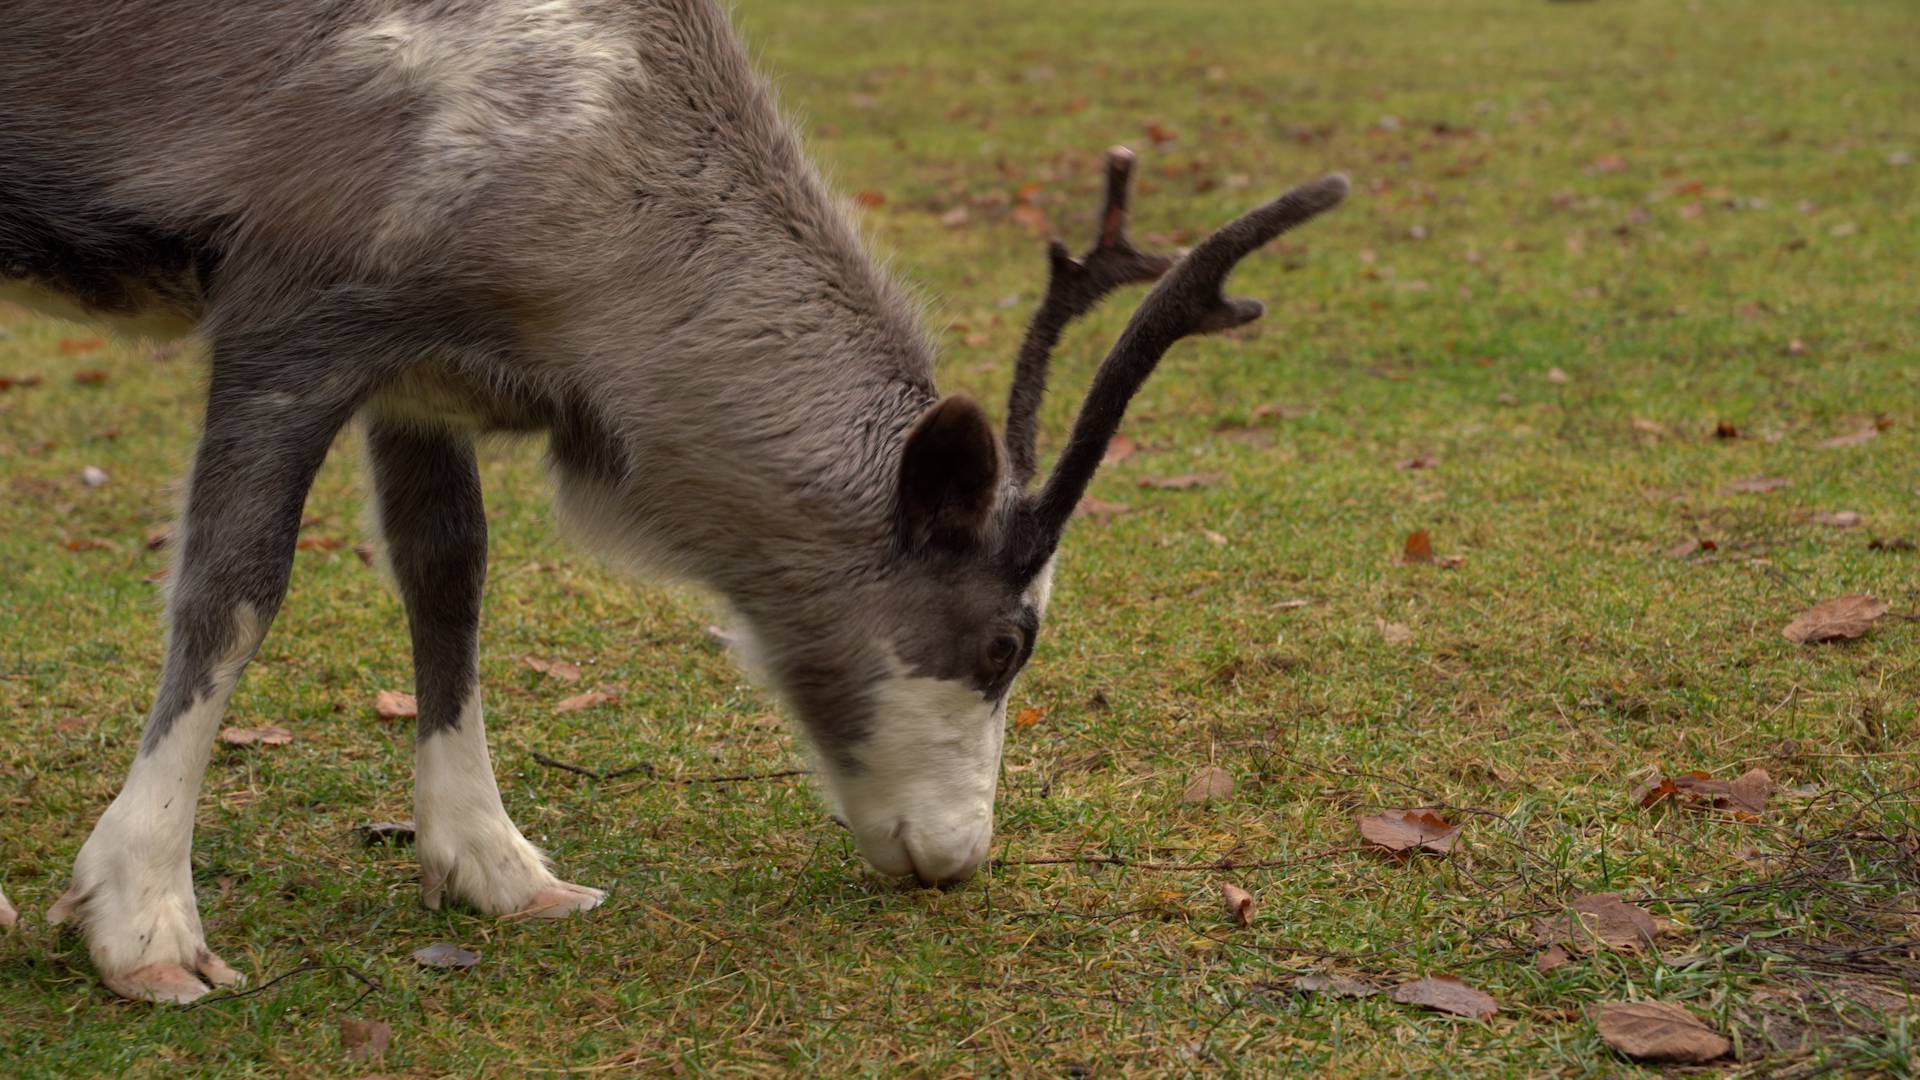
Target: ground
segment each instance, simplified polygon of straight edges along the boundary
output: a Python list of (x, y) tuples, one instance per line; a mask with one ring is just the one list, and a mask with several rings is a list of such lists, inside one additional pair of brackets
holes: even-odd
[[(230, 725), (286, 727), (290, 743), (218, 749), (202, 804), (194, 871), (212, 942), (261, 992), (184, 1010), (116, 1002), (93, 978), (82, 945), (40, 921), (132, 755), (161, 654), (150, 531), (169, 521), (197, 424), (205, 372), (193, 350), (164, 354), (7, 310), (0, 322), (0, 676), (0, 880), (25, 917), (0, 943), (0, 1047), (12, 1075), (685, 1073), (970, 1074), (1632, 1075), (1642, 1068), (1603, 1045), (1588, 1010), (1603, 1001), (1671, 1001), (1733, 1040), (1730, 1074), (1920, 1070), (1915, 1023), (1920, 578), (1920, 351), (1912, 259), (1920, 233), (1915, 9), (1903, 0), (1705, 3), (1060, 1), (896, 5), (745, 3), (739, 17), (818, 155), (899, 272), (926, 297), (945, 387), (997, 402), (1042, 271), (1038, 233), (1086, 231), (1103, 147), (1124, 141), (1142, 153), (1139, 237), (1173, 248), (1286, 185), (1337, 169), (1355, 178), (1349, 204), (1245, 263), (1232, 286), (1271, 308), (1254, 329), (1176, 348), (1125, 424), (1136, 451), (1103, 471), (1091, 494), (1128, 508), (1075, 523), (1037, 656), (1016, 689), (992, 866), (963, 888), (915, 890), (869, 873), (801, 776), (715, 781), (803, 766), (773, 704), (709, 641), (707, 600), (619, 578), (555, 536), (535, 442), (490, 445), (484, 459), (494, 537), (482, 668), (506, 804), (570, 878), (612, 890), (589, 916), (528, 925), (421, 907), (409, 849), (361, 844), (355, 826), (410, 815), (410, 729), (375, 715), (376, 693), (408, 687), (404, 623), (390, 588), (358, 558), (365, 480), (348, 436), (314, 488), (290, 600), (235, 700)], [(1658, 936), (1540, 970), (1535, 919), (1598, 892), (1619, 893), (1661, 920)], [(1498, 1000), (1490, 1020), (1296, 991), (1293, 978), (1318, 971), (1392, 985), (1451, 973)], [(1450, 856), (1398, 857), (1362, 847), (1355, 816), (1422, 806), (1465, 828)], [(1757, 767), (1778, 787), (1761, 813), (1635, 800), (1657, 773), (1731, 778)], [(1044, 425), (1047, 452), (1136, 293), (1069, 334)], [(1864, 592), (1893, 608), (1859, 641), (1797, 645), (1781, 629), (1816, 600)], [(384, 1057), (349, 1060), (342, 1017), (390, 1023)], [(470, 970), (426, 970), (409, 954), (437, 942), (478, 952)], [(1231, 793), (1194, 805), (1181, 795), (1209, 765), (1231, 776)], [(1237, 927), (1220, 899), (1227, 883), (1253, 894), (1251, 926)], [(1407, 535), (1422, 529), (1442, 561), (1401, 566)], [(650, 767), (603, 781), (540, 763), (536, 755), (597, 770)], [(536, 671), (523, 658), (578, 664), (580, 682)], [(613, 701), (565, 712), (560, 699), (600, 687)]]

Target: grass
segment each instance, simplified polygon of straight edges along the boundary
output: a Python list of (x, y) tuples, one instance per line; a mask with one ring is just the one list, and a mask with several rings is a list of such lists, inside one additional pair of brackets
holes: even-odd
[[(1099, 477), (1092, 493), (1131, 511), (1072, 529), (1049, 624), (1013, 707), (1040, 711), (1009, 735), (993, 868), (961, 889), (917, 891), (871, 875), (802, 780), (667, 783), (797, 764), (773, 705), (706, 642), (703, 598), (618, 579), (554, 537), (534, 443), (493, 444), (484, 460), (495, 539), (483, 661), (496, 763), (509, 809), (570, 877), (614, 891), (590, 917), (530, 926), (420, 907), (409, 851), (357, 844), (354, 825), (409, 816), (410, 731), (373, 715), (374, 693), (410, 680), (398, 602), (347, 546), (299, 553), (290, 600), (235, 700), (229, 724), (290, 727), (290, 746), (219, 749), (208, 777), (193, 866), (212, 944), (266, 991), (185, 1011), (117, 1003), (92, 977), (82, 946), (39, 922), (131, 755), (158, 670), (160, 635), (147, 531), (169, 519), (197, 425), (203, 370), (134, 345), (60, 348), (91, 331), (0, 313), (0, 375), (44, 378), (0, 394), (0, 806), (0, 881), (29, 918), (0, 941), (0, 1049), (11, 1075), (523, 1074), (534, 1070), (703, 1074), (1633, 1074), (1584, 1014), (1596, 1001), (1673, 1000), (1736, 1040), (1732, 1073), (1916, 1072), (1917, 628), (1919, 554), (1882, 542), (1920, 535), (1920, 350), (1913, 288), (1920, 97), (1910, 46), (1920, 21), (1905, 2), (1678, 4), (1105, 2), (884, 4), (751, 4), (740, 18), (842, 190), (881, 196), (864, 220), (929, 305), (946, 387), (998, 401), (1043, 266), (1022, 201), (1077, 238), (1094, 201), (1100, 148), (1124, 140), (1144, 154), (1136, 234), (1172, 247), (1289, 183), (1341, 168), (1357, 182), (1350, 205), (1248, 262), (1234, 289), (1269, 301), (1268, 319), (1232, 339), (1182, 344), (1138, 400), (1125, 430), (1142, 449)], [(1669, 923), (1654, 954), (1607, 952), (1539, 973), (1528, 920), (1590, 891), (1620, 891)], [(1309, 970), (1394, 982), (1452, 972), (1500, 1000), (1490, 1022), (1289, 992)], [(1761, 817), (1639, 809), (1630, 793), (1654, 772), (1759, 768), (1783, 788)], [(1354, 814), (1431, 803), (1467, 826), (1457, 854), (1402, 862), (1355, 849)], [(1860, 642), (1799, 647), (1779, 629), (1815, 599), (1862, 591), (1895, 608)], [(309, 538), (357, 542), (365, 483), (349, 437), (311, 494)], [(1115, 303), (1065, 343), (1046, 419), (1052, 446), (1127, 304)], [(526, 656), (572, 659), (618, 703), (571, 714)], [(397, 1034), (378, 1063), (352, 1064), (340, 1048), (340, 1016), (384, 1018)], [(1095, 854), (1148, 862), (1274, 861), (1270, 868), (1188, 871), (1023, 861)], [(1179, 801), (1193, 772), (1212, 763), (1235, 777), (1232, 796), (1198, 807)], [(443, 940), (482, 954), (467, 972), (422, 971), (408, 953)], [(597, 782), (535, 763), (535, 752), (601, 769), (651, 763), (656, 775)], [(1403, 537), (1420, 528), (1460, 567), (1395, 565)], [(1222, 881), (1258, 897), (1251, 929), (1227, 922)], [(1143, 477), (1218, 472), (1197, 491), (1143, 490)], [(1835, 450), (1818, 443), (1879, 420), (1878, 438)], [(1789, 481), (1769, 494), (1728, 489), (1759, 475)], [(1865, 523), (1836, 529), (1811, 516), (1843, 509)], [(1668, 558), (1695, 537), (1717, 550)]]

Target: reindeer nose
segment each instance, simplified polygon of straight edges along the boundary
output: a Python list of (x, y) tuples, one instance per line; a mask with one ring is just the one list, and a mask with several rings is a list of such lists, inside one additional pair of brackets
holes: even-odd
[(917, 833), (909, 823), (903, 828), (901, 837), (907, 860), (913, 874), (923, 884), (937, 886), (959, 883), (970, 878), (985, 859), (991, 840), (991, 823), (964, 829), (948, 829), (926, 835)]

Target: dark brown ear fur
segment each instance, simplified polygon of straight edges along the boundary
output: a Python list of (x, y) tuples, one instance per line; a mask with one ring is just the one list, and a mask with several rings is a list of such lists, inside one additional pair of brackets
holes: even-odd
[(900, 464), (898, 505), (904, 536), (910, 546), (919, 547), (931, 542), (962, 545), (979, 540), (990, 520), (998, 497), (1002, 464), (999, 443), (980, 404), (961, 394), (943, 398), (922, 416), (907, 437)]

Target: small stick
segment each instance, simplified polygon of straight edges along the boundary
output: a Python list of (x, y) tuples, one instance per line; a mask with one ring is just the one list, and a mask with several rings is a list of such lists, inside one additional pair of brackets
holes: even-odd
[(994, 860), (994, 867), (1068, 865), (1106, 865), (1153, 871), (1194, 872), (1275, 869), (1304, 864), (1341, 854), (1365, 851), (1366, 845), (1350, 845), (1327, 849), (1291, 859), (1240, 861), (1225, 857), (1211, 862), (1189, 863), (1157, 861), (1137, 861), (1113, 854)]
[[(606, 771), (598, 771), (579, 765), (558, 760), (538, 752), (532, 752), (532, 758), (536, 763), (580, 775), (596, 781), (607, 781), (641, 773), (654, 778), (655, 772), (653, 765), (647, 763)], [(683, 784), (719, 784), (774, 779), (811, 774), (809, 769), (789, 769), (764, 772), (666, 778), (665, 782)]]

